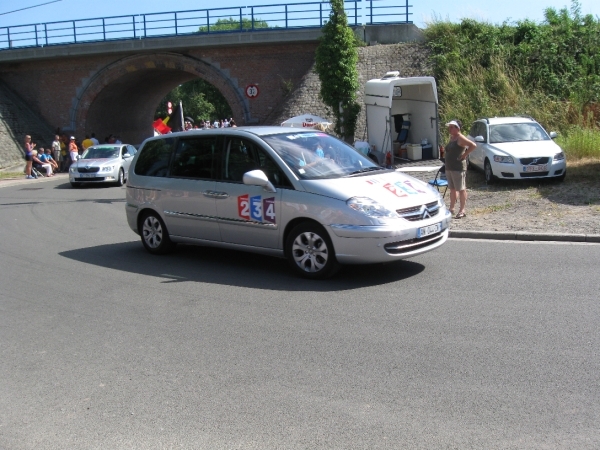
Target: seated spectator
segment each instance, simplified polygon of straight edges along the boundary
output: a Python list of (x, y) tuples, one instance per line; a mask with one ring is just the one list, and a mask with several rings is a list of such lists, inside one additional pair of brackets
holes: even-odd
[[(46, 149), (45, 150), (46, 162), (50, 163), (54, 172), (58, 172), (58, 164), (57, 162), (52, 155), (52, 152), (50, 148)], [(41, 151), (43, 149), (40, 149), (40, 153)]]
[(33, 166), (34, 167), (39, 170), (43, 169), (46, 171), (46, 175), (49, 177), (53, 176), (52, 167), (50, 163), (44, 162), (39, 159), (37, 150), (33, 150), (32, 152)]

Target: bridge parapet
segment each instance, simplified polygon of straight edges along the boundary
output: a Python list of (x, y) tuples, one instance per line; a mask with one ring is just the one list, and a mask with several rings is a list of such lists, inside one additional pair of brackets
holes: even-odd
[[(304, 2), (295, 3), (241, 7), (231, 7), (110, 17), (32, 24), (0, 28), (0, 51), (29, 47), (41, 47), (121, 40), (140, 40), (159, 37), (174, 36), (263, 32), (308, 28), (321, 28), (328, 19), (330, 12), (330, 2)], [(407, 0), (346, 0), (344, 3), (349, 25), (354, 26), (394, 23), (410, 23), (409, 18), (412, 14)]]

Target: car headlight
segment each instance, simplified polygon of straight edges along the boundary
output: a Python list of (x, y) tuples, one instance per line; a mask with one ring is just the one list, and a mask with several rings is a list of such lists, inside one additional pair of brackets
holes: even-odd
[(69, 170), (70, 173), (74, 173), (76, 172), (76, 168), (74, 167), (70, 167)]
[(103, 172), (109, 172), (113, 171), (114, 167), (115, 166), (104, 166), (106, 167), (102, 167), (101, 170)]
[(505, 156), (495, 155), (493, 159), (495, 160), (493, 161), (500, 163), (504, 163), (513, 164), (514, 162), (513, 158), (510, 156)]
[(565, 155), (562, 151), (556, 154), (555, 153), (553, 160), (556, 161), (564, 160), (565, 159)]
[(375, 201), (369, 198), (365, 197), (353, 197), (347, 201), (347, 205), (351, 208), (366, 215), (366, 216), (374, 218), (396, 218), (398, 217), (395, 211), (391, 211)]

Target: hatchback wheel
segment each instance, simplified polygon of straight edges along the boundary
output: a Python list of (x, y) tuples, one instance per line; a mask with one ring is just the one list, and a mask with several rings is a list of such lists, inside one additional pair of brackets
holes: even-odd
[(339, 269), (339, 265), (336, 259), (332, 243), (325, 229), (316, 224), (306, 222), (300, 224), (293, 229), (288, 236), (286, 242), (286, 254), (291, 265), (296, 272), (305, 277), (313, 279), (322, 279), (330, 277), (336, 273)]
[(142, 242), (147, 251), (153, 254), (163, 254), (167, 253), (173, 249), (175, 245), (170, 239), (165, 224), (158, 214), (152, 211), (145, 214), (141, 221), (140, 231)]

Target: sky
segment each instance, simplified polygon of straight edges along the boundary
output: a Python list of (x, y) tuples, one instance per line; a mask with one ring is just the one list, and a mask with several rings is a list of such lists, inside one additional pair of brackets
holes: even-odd
[[(193, 10), (222, 7), (232, 7), (292, 3), (302, 3), (298, 0), (243, 0), (224, 0), (220, 2), (189, 0), (179, 0), (175, 2), (167, 2), (161, 0), (6, 0), (0, 0), (0, 27), (70, 20), (173, 11)], [(421, 28), (434, 19), (448, 20), (456, 22), (463, 18), (470, 18), (493, 23), (511, 22), (527, 19), (542, 22), (545, 8), (560, 9), (571, 6), (570, 0), (535, 0), (531, 1), (517, 0), (490, 1), (460, 0), (449, 1), (433, 0), (408, 0), (412, 6), (412, 22)], [(600, 0), (580, 0), (582, 13), (600, 17)], [(398, 0), (397, 4), (402, 4), (406, 0)], [(13, 10), (34, 7), (15, 12)]]

